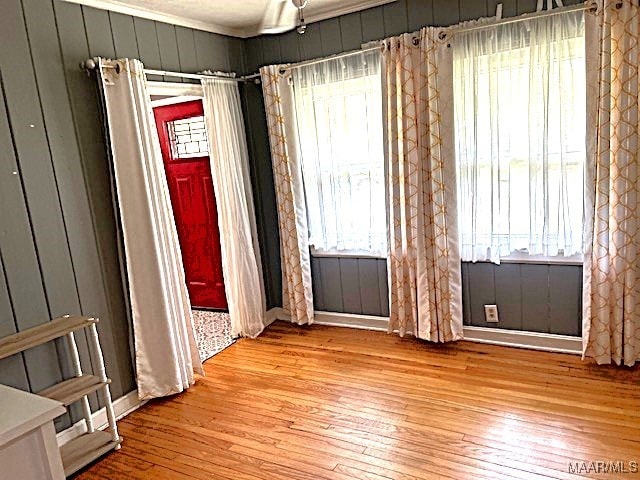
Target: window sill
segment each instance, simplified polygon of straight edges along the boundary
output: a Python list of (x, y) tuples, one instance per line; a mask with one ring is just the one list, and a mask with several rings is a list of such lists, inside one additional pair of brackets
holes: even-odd
[(555, 265), (583, 266), (583, 262), (582, 258), (577, 256), (571, 257), (541, 257), (543, 258), (510, 256), (499, 259), (501, 264), (522, 264)]
[(339, 252), (326, 252), (316, 251), (312, 249), (310, 253), (312, 257), (317, 258), (360, 258), (387, 260), (386, 256), (377, 255), (373, 254), (362, 253), (352, 252), (354, 253), (348, 252), (341, 253)]

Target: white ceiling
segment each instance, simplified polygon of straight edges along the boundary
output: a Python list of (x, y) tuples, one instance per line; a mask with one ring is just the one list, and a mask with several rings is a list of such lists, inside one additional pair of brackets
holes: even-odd
[[(65, 0), (72, 3), (77, 3), (93, 7), (137, 16), (202, 30), (243, 38), (258, 35), (268, 4), (283, 0)], [(308, 5), (304, 10), (306, 23), (309, 23), (393, 2), (397, 0), (308, 0)]]

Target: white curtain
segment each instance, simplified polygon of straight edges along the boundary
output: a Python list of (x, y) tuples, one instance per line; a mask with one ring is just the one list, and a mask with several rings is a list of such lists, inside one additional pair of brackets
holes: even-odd
[(387, 256), (384, 192), (384, 175), (381, 78), (380, 73), (380, 51), (372, 51), (317, 63), (293, 69), (293, 79), (304, 184), (309, 224), (310, 244), (316, 251), (328, 253), (345, 253)]
[(121, 223), (133, 325), (138, 393), (140, 400), (180, 393), (194, 383), (194, 372), (202, 374), (202, 368), (194, 336), (193, 322), (180, 251), (155, 123), (142, 65), (138, 60), (101, 61), (99, 70), (107, 124), (113, 175), (117, 194), (117, 205)]
[(519, 251), (530, 255), (569, 256), (582, 253), (583, 201), (585, 147), (585, 94), (584, 25), (582, 12), (572, 12), (456, 34), (453, 40), (456, 147), (458, 160), (459, 214), (462, 260), (499, 262), (500, 257)]
[(233, 81), (217, 79), (203, 79), (202, 83), (204, 98), (203, 104), (210, 149), (211, 170), (217, 206), (224, 280), (233, 336), (255, 337), (263, 331), (266, 308), (251, 186), (246, 138), (238, 85)]

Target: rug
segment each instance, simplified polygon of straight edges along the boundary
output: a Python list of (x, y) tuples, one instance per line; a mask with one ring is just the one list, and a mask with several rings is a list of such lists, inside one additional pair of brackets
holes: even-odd
[(195, 336), (200, 356), (203, 362), (226, 348), (235, 341), (231, 336), (231, 327), (229, 314), (224, 312), (216, 312), (192, 309), (195, 332)]

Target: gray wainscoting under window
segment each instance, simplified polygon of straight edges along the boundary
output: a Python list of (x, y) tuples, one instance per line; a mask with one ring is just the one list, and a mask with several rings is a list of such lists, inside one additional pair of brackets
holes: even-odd
[[(498, 265), (487, 263), (465, 263), (462, 267), (463, 312), (465, 325), (577, 336), (581, 336), (581, 299), (582, 267), (574, 265), (550, 265), (505, 263)], [(315, 310), (379, 316), (388, 316), (388, 285), (386, 260), (377, 258), (351, 258), (313, 257), (312, 263)], [(484, 307), (487, 303), (498, 305), (499, 324), (485, 322)]]

